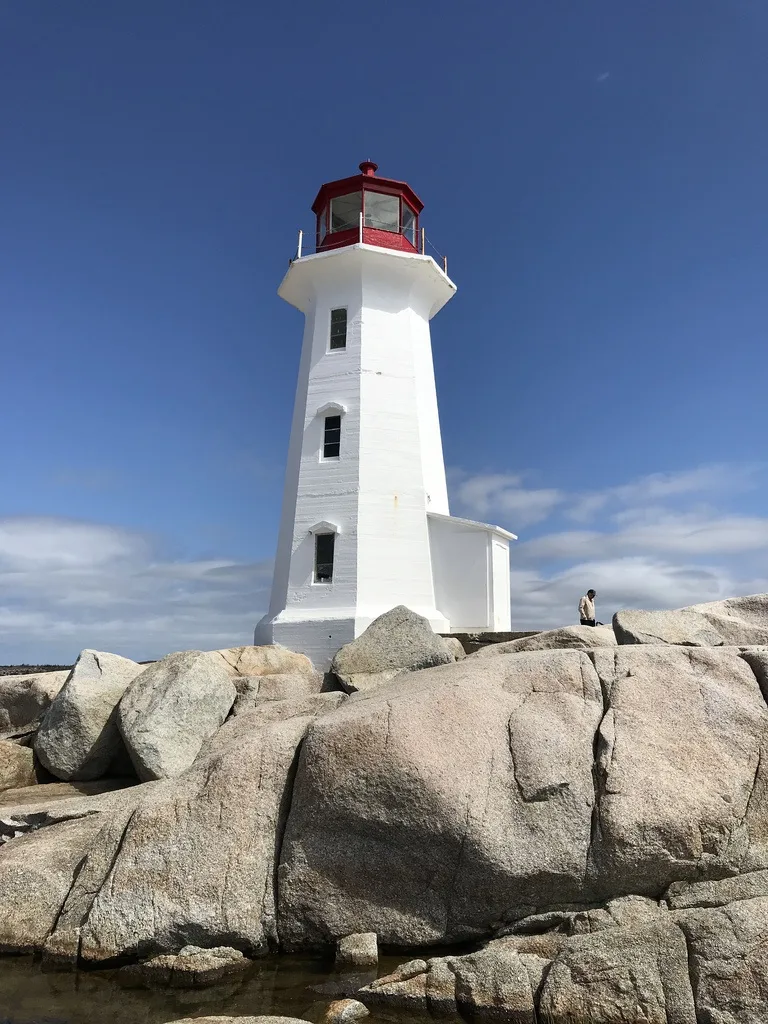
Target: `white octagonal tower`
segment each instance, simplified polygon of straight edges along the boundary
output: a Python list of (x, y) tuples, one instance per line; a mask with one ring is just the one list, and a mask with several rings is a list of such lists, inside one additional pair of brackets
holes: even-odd
[(432, 258), (419, 251), (419, 218), (423, 205), (408, 184), (376, 176), (377, 165), (365, 161), (358, 175), (323, 185), (312, 207), (317, 217), (316, 253), (293, 259), (278, 294), (305, 315), (305, 328), (290, 440), (281, 522), (269, 612), (256, 627), (255, 644), (276, 643), (308, 655), (319, 669), (326, 669), (337, 649), (361, 633), (374, 618), (401, 603), (427, 618), (438, 632), (506, 631), (510, 629), (509, 542), (515, 536), (495, 526), (450, 517), (434, 378), (429, 321), (457, 291), (454, 284)]

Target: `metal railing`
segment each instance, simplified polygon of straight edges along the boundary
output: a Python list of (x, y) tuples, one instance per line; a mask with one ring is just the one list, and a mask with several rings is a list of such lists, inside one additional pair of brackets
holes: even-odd
[[(302, 257), (315, 254), (319, 251), (326, 251), (321, 244), (319, 250), (316, 243), (314, 232), (306, 238), (303, 229), (299, 229), (297, 247), (294, 256), (289, 260), (289, 264)], [(447, 256), (441, 253), (426, 235), (425, 229), (421, 228), (419, 235), (419, 252), (423, 255), (432, 255), (426, 250), (431, 249), (438, 264), (447, 276)], [(375, 225), (365, 225), (363, 219), (364, 214), (360, 213), (357, 244), (363, 244), (364, 227), (375, 227)], [(312, 240), (308, 241), (311, 236)]]

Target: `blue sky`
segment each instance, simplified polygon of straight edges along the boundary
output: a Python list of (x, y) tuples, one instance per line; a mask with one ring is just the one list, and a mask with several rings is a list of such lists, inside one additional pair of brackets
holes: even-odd
[(767, 220), (768, 7), (760, 0), (484, 2), (265, 5), (243, 0), (66, 0), (15, 0), (0, 8), (0, 335), (3, 440), (0, 446), (0, 662), (73, 659), (85, 645), (146, 659), (182, 647), (215, 647), (248, 642), (269, 590), (302, 321), (275, 293), (320, 182), (349, 174), (368, 156), (387, 174), (410, 182), (425, 202), (424, 223), (460, 290), (433, 323), (433, 344), (453, 512), (498, 522), (521, 536), (513, 554), (513, 620), (520, 629), (572, 621), (579, 595), (594, 585), (604, 621), (619, 606), (670, 607), (768, 588), (768, 486), (765, 415), (768, 357)]

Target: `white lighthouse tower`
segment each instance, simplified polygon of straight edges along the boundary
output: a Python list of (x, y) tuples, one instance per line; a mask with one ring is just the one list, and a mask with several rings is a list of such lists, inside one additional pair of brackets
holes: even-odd
[(430, 339), (430, 321), (457, 289), (436, 261), (419, 250), (419, 217), (424, 206), (408, 184), (377, 176), (377, 164), (363, 162), (360, 174), (322, 185), (312, 208), (317, 218), (316, 253), (293, 259), (278, 294), (305, 315), (305, 328), (291, 432), (282, 513), (269, 612), (256, 626), (255, 643), (276, 643), (308, 655), (319, 669), (326, 669), (339, 647), (355, 638), (379, 615), (401, 603), (427, 618), (437, 632), (510, 630), (509, 542), (515, 536), (497, 527), (450, 517)]

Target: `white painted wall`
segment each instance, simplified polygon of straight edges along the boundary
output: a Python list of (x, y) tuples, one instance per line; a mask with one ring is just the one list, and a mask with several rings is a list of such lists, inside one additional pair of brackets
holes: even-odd
[[(308, 654), (319, 668), (325, 668), (338, 647), (360, 633), (372, 619), (400, 602), (427, 617), (435, 629), (446, 631), (450, 622), (436, 607), (426, 509), (449, 512), (431, 352), (429, 320), (453, 294), (456, 288), (430, 257), (356, 245), (294, 261), (278, 293), (306, 315), (304, 340), (296, 395), (274, 579), (269, 612), (256, 628), (255, 643), (277, 642)], [(334, 577), (331, 583), (313, 583), (314, 539), (311, 530), (321, 520), (337, 528)], [(340, 459), (321, 459), (323, 416), (317, 410), (330, 402), (344, 406)], [(329, 351), (330, 310), (344, 306), (348, 312), (347, 346), (344, 350)]]
[(510, 560), (509, 541), (494, 535), (491, 539), (491, 597), (492, 603), (491, 630), (500, 632), (511, 631), (511, 605)]
[(435, 515), (428, 516), (435, 591), (438, 607), (449, 620), (451, 632), (510, 631), (510, 606), (509, 534), (486, 524)]

